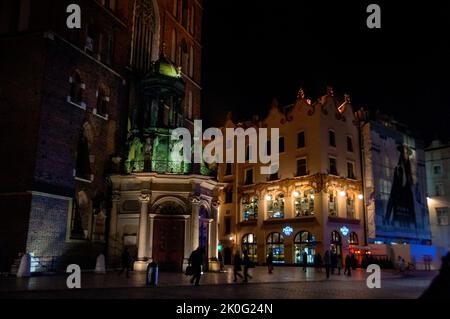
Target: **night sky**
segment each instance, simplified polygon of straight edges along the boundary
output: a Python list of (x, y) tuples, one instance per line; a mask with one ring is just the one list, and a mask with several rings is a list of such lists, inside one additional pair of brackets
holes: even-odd
[[(299, 88), (303, 87), (307, 96), (315, 100), (325, 93), (326, 85), (332, 85), (338, 94), (349, 93), (354, 106), (390, 114), (397, 120), (406, 124), (419, 135), (428, 140), (437, 137), (450, 138), (450, 4), (426, 2), (395, 1), (396, 5), (379, 1), (335, 1), (331, 2), (295, 0), (260, 1), (254, 0), (206, 0), (205, 4), (203, 32), (203, 103), (202, 114), (208, 125), (219, 126), (223, 124), (227, 111), (231, 110), (236, 120), (250, 118), (252, 114), (265, 115), (274, 96), (282, 106), (294, 102)], [(382, 28), (377, 30), (366, 28), (366, 6), (375, 2), (381, 6)]]

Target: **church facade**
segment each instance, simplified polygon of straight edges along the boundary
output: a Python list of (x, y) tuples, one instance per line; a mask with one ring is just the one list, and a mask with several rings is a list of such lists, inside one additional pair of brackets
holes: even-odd
[[(194, 166), (179, 161), (179, 156), (171, 153), (170, 131), (178, 125), (192, 129), (194, 119), (200, 117), (202, 0), (81, 0), (82, 29), (68, 29), (66, 25), (66, 8), (72, 1), (55, 1), (4, 0), (0, 5), (0, 46), (4, 55), (0, 63), (1, 143), (3, 149), (9, 150), (9, 155), (1, 158), (1, 174), (4, 181), (0, 190), (0, 213), (13, 215), (0, 226), (1, 270), (7, 272), (21, 253), (32, 254), (32, 271), (48, 271), (62, 269), (69, 263), (75, 263), (86, 269), (94, 268), (97, 255), (104, 252), (111, 267), (117, 265), (119, 252), (125, 245), (134, 246), (138, 266), (155, 259), (171, 269), (181, 269), (194, 245), (204, 245), (210, 259), (215, 256), (214, 233), (217, 184), (213, 180), (211, 171), (204, 165)], [(182, 230), (171, 240), (157, 243), (167, 229)], [(11, 81), (11, 75), (20, 81)]]

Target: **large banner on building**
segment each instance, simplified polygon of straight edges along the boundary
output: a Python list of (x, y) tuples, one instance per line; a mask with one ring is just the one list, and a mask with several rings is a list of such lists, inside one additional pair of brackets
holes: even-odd
[(371, 151), (366, 154), (370, 167), (367, 185), (369, 194), (368, 204), (369, 234), (370, 239), (386, 243), (394, 242), (425, 243), (431, 240), (428, 212), (426, 202), (426, 185), (424, 150), (417, 146), (415, 139), (397, 132), (385, 132), (383, 129), (379, 130), (371, 130)]

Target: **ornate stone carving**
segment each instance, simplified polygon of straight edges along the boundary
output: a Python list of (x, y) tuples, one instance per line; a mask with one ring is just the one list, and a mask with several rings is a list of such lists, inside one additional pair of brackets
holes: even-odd
[(148, 203), (150, 201), (151, 197), (150, 193), (144, 193), (144, 192), (140, 194), (139, 199), (141, 202), (145, 202)]

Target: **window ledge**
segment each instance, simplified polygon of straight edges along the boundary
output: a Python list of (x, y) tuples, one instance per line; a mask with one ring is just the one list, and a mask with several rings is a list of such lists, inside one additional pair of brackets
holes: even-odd
[(92, 183), (94, 180), (94, 175), (92, 174), (90, 175), (90, 179), (81, 178), (76, 176), (76, 172), (74, 170), (74, 176), (75, 180), (86, 183)]
[(69, 96), (67, 96), (67, 101), (68, 103), (77, 107), (83, 110), (86, 110), (86, 104), (83, 102), (81, 102), (81, 104), (76, 103), (71, 101), (71, 97)]
[(97, 109), (95, 108), (94, 107), (93, 114), (96, 116), (106, 121), (108, 121), (109, 117), (109, 115), (108, 114), (102, 115), (98, 113), (97, 114)]
[(257, 219), (253, 219), (251, 220), (243, 220), (240, 222), (240, 226), (250, 226), (250, 225), (252, 226), (257, 224)]

